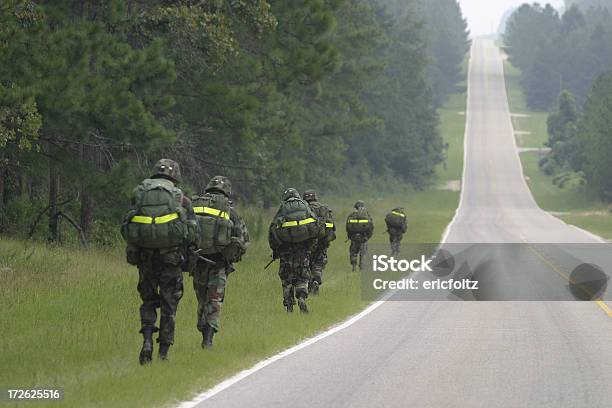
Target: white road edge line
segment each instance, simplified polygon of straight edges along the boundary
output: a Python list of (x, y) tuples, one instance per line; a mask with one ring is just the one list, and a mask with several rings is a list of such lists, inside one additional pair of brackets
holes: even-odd
[(363, 311), (342, 323), (326, 331), (299, 344), (257, 363), (252, 367), (241, 372), (223, 381), (207, 391), (198, 395), (190, 401), (181, 403), (177, 408), (192, 408), (239, 382), (245, 378), (255, 373), (279, 360), (330, 336), (349, 327), (384, 304), (396, 292), (389, 292), (380, 300), (375, 302)]
[[(226, 379), (212, 388), (196, 396), (191, 400), (180, 403), (176, 408), (193, 408), (253, 374), (274, 363), (288, 356), (349, 327), (371, 313), (382, 305), (390, 298), (395, 295), (397, 291), (395, 290), (387, 293), (380, 300), (373, 303), (364, 310), (345, 321), (320, 334), (306, 340), (288, 349), (259, 362), (250, 368), (242, 371), (235, 375)], [(466, 120), (464, 139), (464, 155), (462, 182), (459, 205), (453, 218), (445, 230), (442, 239), (442, 243), (446, 242), (450, 231), (457, 218), (463, 202), (463, 198), (467, 152), (467, 142), (469, 118), (469, 114), (466, 112)], [(467, 100), (467, 104), (466, 111), (469, 112), (470, 90), (470, 83), (472, 67), (471, 63), (474, 47), (471, 48), (470, 55), (470, 59), (468, 71)]]
[(468, 63), (467, 87), (465, 124), (463, 146), (463, 164), (460, 197), (459, 204), (451, 221), (446, 228), (442, 237), (441, 243), (446, 243), (452, 227), (455, 223), (463, 206), (464, 193), (465, 189), (467, 155), (468, 153), (467, 144), (469, 132), (469, 127), (470, 97), (471, 88), (470, 84), (471, 80), (472, 64), (474, 50), (474, 46), (472, 46), (470, 52), (470, 57)]

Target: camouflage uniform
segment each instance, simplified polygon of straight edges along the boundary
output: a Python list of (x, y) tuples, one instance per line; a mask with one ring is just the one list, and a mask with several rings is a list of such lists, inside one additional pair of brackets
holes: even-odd
[[(221, 253), (206, 257), (217, 263), (215, 266), (200, 260), (193, 274), (193, 283), (198, 301), (197, 320), (197, 327), (202, 333), (205, 329), (205, 325), (208, 324), (217, 332), (220, 328), (219, 317), (225, 294), (225, 289), (228, 275), (235, 270), (233, 266), (233, 262), (228, 261)], [(231, 209), (230, 217), (234, 224), (233, 232), (233, 236), (237, 237), (243, 241), (245, 245), (249, 243), (249, 237), (246, 225), (234, 209)]]
[[(373, 236), (374, 228), (373, 220), (371, 218), (368, 213), (369, 223), (371, 227), (368, 232), (355, 234), (347, 232), (348, 238), (351, 242), (349, 250), (349, 254), (350, 262), (354, 271), (357, 265), (362, 270), (364, 267), (364, 261), (367, 256), (369, 239)], [(362, 201), (358, 201), (355, 205), (355, 209), (365, 209), (365, 205)]]
[[(403, 237), (407, 230), (407, 225), (405, 213), (403, 209), (399, 207), (392, 210), (393, 211), (386, 216), (387, 231), (388, 231), (391, 249), (391, 256), (399, 255), (401, 246), (401, 242)], [(403, 221), (402, 226), (392, 225), (389, 223), (389, 219), (394, 213), (402, 215)]]
[(336, 227), (334, 222), (332, 213), (328, 206), (319, 202), (316, 194), (313, 190), (309, 190), (304, 193), (304, 198), (308, 203), (315, 214), (326, 223), (326, 236), (322, 238), (317, 239), (316, 243), (313, 248), (310, 258), (310, 273), (311, 277), (309, 287), (309, 291), (314, 294), (318, 293), (319, 287), (322, 283), (323, 274), (326, 266), (328, 258), (327, 254), (330, 244), (328, 236), (330, 232), (335, 236)]
[[(152, 347), (151, 340), (152, 334), (159, 331), (159, 335), (157, 341), (160, 345), (160, 358), (165, 359), (170, 345), (174, 344), (175, 319), (178, 306), (183, 294), (183, 286), (182, 267), (185, 260), (185, 248), (179, 247), (156, 249), (140, 248), (128, 245), (127, 250), (127, 262), (137, 266), (139, 271), (139, 278), (137, 289), (142, 301), (140, 308), (141, 330), (144, 340), (140, 356), (141, 365), (151, 362)], [(161, 178), (177, 183), (180, 177), (180, 171), (177, 163), (167, 159), (162, 159), (156, 165), (152, 179)], [(195, 229), (195, 217), (190, 200), (183, 196), (182, 207), (186, 209), (188, 219), (194, 222)], [(156, 325), (158, 307), (160, 311), (160, 320), (159, 329)], [(132, 208), (137, 204), (132, 200)]]
[[(283, 292), (283, 304), (289, 312), (293, 311), (293, 307), (296, 303), (296, 298), (301, 311), (307, 313), (308, 311), (305, 301), (308, 297), (308, 287), (310, 280), (310, 259), (313, 248), (316, 243), (316, 239), (310, 239), (304, 242), (288, 244), (279, 241), (274, 231), (275, 225), (273, 222), (269, 229), (269, 244), (273, 252), (273, 258), (280, 258), (279, 276), (281, 280)], [(287, 201), (293, 198), (301, 199), (299, 193), (294, 189), (287, 189), (283, 195), (283, 201)]]
[[(155, 332), (159, 331), (158, 343), (172, 345), (174, 341), (175, 319), (178, 305), (183, 295), (183, 279), (181, 266), (184, 260), (182, 251), (178, 248), (171, 248), (162, 250), (140, 249), (138, 255), (139, 282), (137, 286), (142, 302), (140, 308), (141, 328), (140, 332), (144, 334), (148, 331)], [(156, 328), (157, 316), (157, 308), (160, 308), (160, 328)]]
[(289, 247), (279, 248), (278, 253), (280, 259), (279, 278), (280, 276), (283, 292), (283, 305), (290, 308), (296, 303), (296, 299), (308, 299), (308, 287), (310, 280), (310, 257), (312, 250), (312, 242), (303, 244), (294, 244)]
[[(245, 252), (250, 240), (246, 224), (234, 209), (230, 207), (230, 219), (233, 224), (231, 235), (234, 239), (230, 246), (234, 245), (237, 247), (226, 248), (227, 252), (205, 256), (217, 264), (214, 265), (199, 259), (193, 274), (193, 285), (198, 303), (197, 314), (197, 327), (203, 336), (202, 347), (206, 348), (212, 346), (213, 335), (220, 330), (220, 314), (225, 295), (225, 291), (228, 275), (234, 271), (233, 263), (240, 261)], [(215, 176), (204, 191), (224, 194), (229, 198), (231, 191), (231, 185), (228, 179), (222, 176)], [(215, 184), (221, 180), (220, 187)]]

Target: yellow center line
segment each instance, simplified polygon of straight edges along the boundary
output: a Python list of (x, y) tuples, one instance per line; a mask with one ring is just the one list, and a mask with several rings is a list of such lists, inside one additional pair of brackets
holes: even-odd
[[(582, 285), (575, 282), (571, 277), (566, 274), (558, 267), (530, 245), (525, 246), (535, 255), (548, 265), (552, 270), (565, 279), (570, 283), (577, 286), (583, 291), (590, 296), (592, 296), (592, 293)], [(608, 305), (604, 301), (600, 299), (596, 299), (595, 302), (608, 316), (608, 317), (612, 317), (612, 311)]]

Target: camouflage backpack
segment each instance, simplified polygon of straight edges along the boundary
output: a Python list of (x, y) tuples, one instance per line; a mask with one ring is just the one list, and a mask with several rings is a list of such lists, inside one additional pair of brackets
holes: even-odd
[(334, 221), (333, 216), (332, 210), (326, 205), (317, 201), (309, 203), (312, 210), (319, 219), (325, 223), (325, 232), (321, 238), (325, 238), (329, 242), (333, 242), (336, 238), (336, 229)]
[(232, 240), (231, 235), (234, 226), (230, 216), (230, 211), (231, 203), (228, 197), (222, 194), (208, 192), (201, 196), (193, 198), (193, 205), (195, 214), (198, 221), (200, 233), (200, 243), (199, 247), (202, 253), (208, 255), (222, 252), (224, 248), (228, 246)]
[(404, 230), (406, 223), (406, 214), (396, 209), (386, 215), (385, 222), (388, 229), (399, 229)]
[(282, 203), (273, 221), (273, 230), (276, 237), (280, 242), (290, 244), (301, 243), (311, 239), (315, 239), (321, 237), (324, 232), (324, 223), (318, 219), (306, 201), (298, 198), (291, 198)]
[(187, 219), (186, 209), (182, 206), (183, 192), (170, 181), (163, 178), (155, 179), (145, 179), (133, 190), (133, 198), (134, 208), (127, 213), (121, 229), (122, 236), (129, 244), (140, 248), (159, 249), (186, 245), (196, 240), (196, 225)]
[(347, 219), (346, 230), (349, 235), (358, 234), (366, 234), (370, 233), (373, 229), (373, 225), (372, 220), (369, 214), (365, 208), (359, 208), (354, 211), (349, 215)]

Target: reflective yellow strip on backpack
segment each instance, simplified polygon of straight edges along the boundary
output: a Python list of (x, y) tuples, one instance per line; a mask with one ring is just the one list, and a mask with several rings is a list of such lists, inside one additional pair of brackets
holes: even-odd
[(155, 219), (155, 224), (160, 224), (167, 223), (174, 220), (179, 218), (179, 216), (177, 213), (174, 213), (159, 217), (157, 217)]
[(289, 221), (282, 224), (281, 227), (284, 228), (291, 227), (295, 227), (301, 225), (305, 225), (316, 222), (317, 221), (313, 218), (309, 218), (304, 220), (298, 221)]
[(230, 218), (229, 214), (220, 210), (212, 208), (206, 207), (194, 207), (194, 212), (197, 214), (205, 214), (215, 216), (229, 220)]
[(395, 215), (402, 217), (405, 217), (405, 214), (400, 213), (395, 211), (392, 211), (392, 214)]
[(371, 222), (369, 220), (361, 219), (351, 219), (350, 221), (349, 219), (349, 223), (367, 223)]
[(326, 228), (334, 228), (334, 223), (326, 223)]
[(167, 223), (174, 220), (179, 218), (179, 215), (177, 213), (174, 213), (154, 218), (146, 216), (134, 216), (129, 222), (144, 224), (160, 224)]
[(151, 224), (153, 223), (153, 219), (152, 217), (144, 216), (135, 216), (129, 221), (131, 222), (145, 224)]

